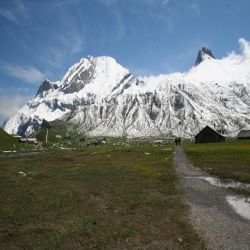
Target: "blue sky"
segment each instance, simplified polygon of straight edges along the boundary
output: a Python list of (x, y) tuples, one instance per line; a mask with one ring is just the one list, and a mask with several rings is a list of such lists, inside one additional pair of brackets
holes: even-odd
[(129, 69), (136, 75), (154, 75), (187, 70), (193, 66), (199, 49), (203, 46), (209, 47), (217, 58), (221, 58), (233, 50), (237, 52), (239, 48), (238, 41), (240, 37), (250, 40), (250, 31), (249, 27), (250, 19), (250, 0), (244, 0), (95, 0), (0, 0), (0, 32), (1, 36), (0, 57), (0, 123), (14, 112), (30, 98), (35, 94), (39, 85), (44, 79), (59, 80), (70, 66), (81, 58), (90, 55), (96, 56), (101, 55), (108, 55), (113, 57), (121, 64)]

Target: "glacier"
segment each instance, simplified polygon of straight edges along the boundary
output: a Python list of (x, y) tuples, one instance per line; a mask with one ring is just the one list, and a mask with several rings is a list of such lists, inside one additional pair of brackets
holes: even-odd
[(195, 65), (188, 72), (164, 74), (158, 76), (136, 77), (127, 69), (117, 63), (115, 59), (107, 56), (94, 57), (90, 56), (83, 58), (69, 69), (60, 81), (54, 82), (46, 80), (40, 86), (36, 95), (13, 116), (4, 123), (4, 130), (10, 134), (29, 135), (40, 128), (43, 119), (48, 121), (61, 120), (74, 126), (75, 130), (80, 133), (85, 133), (90, 136), (104, 136), (149, 137), (170, 136), (191, 137), (201, 130), (204, 126), (209, 125), (218, 129), (223, 129), (226, 136), (235, 136), (240, 130), (250, 126), (250, 44), (245, 39), (240, 38), (241, 54), (232, 53), (221, 59), (216, 59), (210, 50), (203, 48), (199, 52)]

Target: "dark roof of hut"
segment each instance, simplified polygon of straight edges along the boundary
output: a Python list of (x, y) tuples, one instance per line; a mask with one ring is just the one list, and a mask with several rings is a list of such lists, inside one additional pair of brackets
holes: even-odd
[(239, 132), (237, 136), (238, 137), (250, 137), (250, 130), (243, 130)]
[(218, 132), (213, 129), (209, 126), (208, 125), (202, 129), (196, 136), (195, 134), (195, 139), (197, 137), (202, 133), (203, 133), (204, 130), (209, 130), (217, 134), (221, 137), (225, 137)]

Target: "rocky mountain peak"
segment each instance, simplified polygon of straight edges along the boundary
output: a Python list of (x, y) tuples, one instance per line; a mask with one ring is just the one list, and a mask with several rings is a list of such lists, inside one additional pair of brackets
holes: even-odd
[(90, 56), (81, 59), (80, 62), (72, 66), (64, 76), (60, 83), (63, 92), (67, 94), (72, 93), (78, 92), (87, 87), (86, 91), (95, 92), (91, 94), (98, 95), (106, 89), (109, 88), (113, 89), (129, 72), (127, 69), (118, 64), (114, 58), (107, 56), (99, 56), (97, 57)]
[(215, 59), (215, 58), (211, 50), (205, 47), (204, 47), (200, 50), (199, 50), (197, 58), (195, 64), (195, 66), (199, 65), (200, 63), (207, 59), (213, 59), (211, 58)]
[(46, 80), (43, 81), (38, 90), (36, 96), (38, 96), (38, 95), (43, 93), (44, 92), (49, 91), (51, 89), (57, 89), (58, 87), (58, 85), (54, 83), (53, 83), (46, 79)]

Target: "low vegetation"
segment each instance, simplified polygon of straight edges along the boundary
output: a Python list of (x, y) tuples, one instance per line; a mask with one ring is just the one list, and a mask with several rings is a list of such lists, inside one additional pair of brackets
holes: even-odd
[(18, 138), (16, 138), (12, 136), (7, 133), (1, 128), (0, 129), (0, 155), (6, 152), (7, 153), (13, 152), (22, 151), (29, 151), (35, 148), (33, 147), (35, 146), (28, 144), (22, 144), (18, 142)]
[(188, 222), (187, 215), (188, 208), (178, 187), (177, 178), (172, 160), (173, 146), (153, 145), (149, 143), (131, 143), (113, 142), (109, 144), (91, 148), (84, 147), (80, 150), (54, 150), (27, 157), (23, 156), (2, 157), (0, 165), (0, 196), (1, 200), (0, 221), (0, 249), (201, 249), (205, 246)]
[(7, 150), (14, 147), (13, 146), (13, 145), (18, 143), (17, 139), (16, 139), (10, 135), (1, 128), (0, 129), (0, 149), (4, 149)]
[[(44, 145), (46, 141), (46, 137), (47, 129), (43, 128), (41, 128), (31, 136), (36, 137), (38, 141), (43, 143)], [(50, 144), (57, 143), (59, 141), (57, 137), (55, 136), (57, 135), (53, 129), (49, 129), (48, 132), (47, 140)]]
[(188, 158), (192, 161), (195, 166), (200, 168), (208, 172), (221, 178), (237, 180), (238, 181), (250, 183), (250, 141), (233, 141), (231, 142), (218, 143), (200, 144), (185, 144), (184, 147), (185, 151), (187, 154)]
[(250, 191), (249, 191), (245, 189), (232, 187), (229, 187), (228, 190), (236, 194), (247, 197), (250, 197)]

